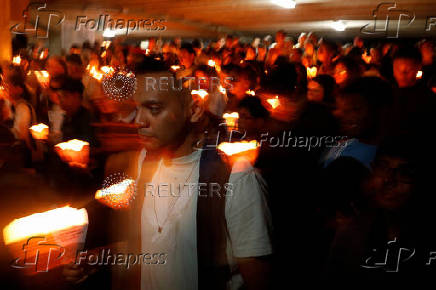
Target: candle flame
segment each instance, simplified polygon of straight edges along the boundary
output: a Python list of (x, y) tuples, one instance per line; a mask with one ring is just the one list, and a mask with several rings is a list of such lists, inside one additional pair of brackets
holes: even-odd
[(219, 89), (219, 90), (222, 94), (226, 94), (226, 89), (220, 85), (218, 89)]
[(246, 94), (253, 96), (255, 96), (255, 91), (251, 90), (247, 90), (249, 91), (246, 91)]
[(225, 119), (226, 124), (228, 128), (236, 128), (237, 126), (237, 122), (239, 118), (239, 114), (237, 112), (233, 112), (231, 113), (224, 113), (223, 115), (223, 119)]
[(421, 79), (423, 75), (423, 72), (422, 71), (418, 71), (416, 75), (417, 80), (418, 79)]
[(21, 63), (21, 58), (18, 54), (18, 56), (13, 57), (12, 63), (18, 65), (22, 64)]
[(366, 62), (364, 63), (370, 64), (372, 59), (371, 55), (368, 55), (367, 53), (363, 53), (365, 54), (362, 54), (362, 59)]
[(103, 66), (99, 69), (102, 71), (106, 74), (111, 73), (115, 71), (113, 67), (109, 66)]
[(317, 67), (315, 66), (311, 67), (307, 67), (307, 77), (309, 78), (313, 78), (317, 76)]
[(99, 71), (98, 70), (95, 66), (92, 66), (89, 71), (89, 74), (94, 78), (99, 81), (101, 81), (103, 77), (103, 73)]
[(180, 69), (181, 67), (178, 65), (172, 65), (171, 68), (173, 71), (176, 71)]
[(48, 130), (49, 127), (46, 125), (42, 123), (39, 124), (35, 125), (34, 125), (30, 127), (30, 130), (34, 131), (32, 132), (42, 133), (44, 129), (45, 130)]
[(37, 213), (18, 219), (16, 219), (7, 225), (3, 230), (3, 236), (6, 245), (15, 242), (34, 236), (44, 235), (68, 228), (72, 226), (88, 225), (88, 217), (87, 212), (84, 208), (80, 209), (72, 208), (67, 206), (62, 208), (58, 208), (41, 213)]
[(280, 102), (278, 98), (278, 96), (277, 96), (274, 98), (268, 99), (267, 101), (271, 106), (273, 109), (277, 108), (280, 104)]
[(218, 145), (218, 149), (223, 152), (227, 155), (230, 156), (244, 152), (251, 150), (253, 150), (259, 147), (259, 143), (255, 140), (251, 140), (253, 141), (248, 141), (236, 142), (232, 143), (226, 142), (221, 143)]
[(214, 60), (210, 59), (209, 61), (208, 59), (208, 66), (213, 67), (215, 67), (216, 63)]
[(202, 89), (198, 90), (192, 90), (191, 93), (193, 95), (197, 95), (201, 97), (203, 100), (208, 94), (208, 92)]
[(60, 144), (55, 145), (55, 147), (62, 149), (60, 150), (64, 150), (81, 151), (82, 150), (84, 146), (89, 145), (89, 143), (87, 142), (76, 139), (73, 139), (66, 142), (58, 143)]

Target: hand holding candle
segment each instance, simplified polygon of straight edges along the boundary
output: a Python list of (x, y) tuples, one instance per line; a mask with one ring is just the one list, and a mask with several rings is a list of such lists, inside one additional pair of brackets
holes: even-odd
[(88, 164), (89, 160), (89, 143), (87, 142), (75, 139), (55, 145), (55, 149), (59, 156), (60, 156), (61, 160), (69, 164), (69, 166), (73, 167), (86, 168)]

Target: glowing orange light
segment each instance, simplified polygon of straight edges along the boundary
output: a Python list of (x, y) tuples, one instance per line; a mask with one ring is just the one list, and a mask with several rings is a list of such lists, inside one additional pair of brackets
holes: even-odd
[(18, 54), (18, 56), (13, 57), (12, 63), (15, 65), (20, 65), (21, 63), (21, 58)]
[(418, 71), (416, 75), (417, 80), (418, 79), (421, 79), (423, 75), (423, 72), (422, 71)]
[(38, 81), (43, 87), (47, 87), (49, 84), (50, 76), (48, 72), (49, 71), (34, 71), (36, 77)]
[(230, 128), (234, 129), (237, 128), (238, 123), (239, 115), (237, 112), (234, 112), (230, 113), (225, 113), (223, 114), (223, 118), (225, 119), (227, 127)]
[(107, 49), (107, 47), (108, 49), (111, 43), (111, 41), (107, 40), (105, 42), (104, 40), (101, 46)]
[(75, 167), (86, 168), (89, 160), (89, 143), (87, 142), (76, 139), (74, 139), (66, 142), (60, 143), (54, 146), (56, 151), (60, 156), (61, 160), (69, 164), (70, 166)]
[(249, 91), (246, 91), (246, 94), (253, 96), (255, 96), (255, 91), (251, 90), (247, 90)]
[(226, 94), (226, 89), (220, 85), (218, 88), (219, 90), (222, 94)]
[(218, 145), (218, 149), (223, 152), (227, 155), (230, 156), (242, 153), (248, 151), (256, 149), (259, 147), (259, 143), (255, 140), (251, 140), (253, 141), (248, 141), (236, 142), (232, 143), (226, 142), (221, 143)]
[(276, 109), (280, 104), (280, 102), (278, 98), (278, 96), (274, 97), (276, 98), (267, 99), (267, 102), (271, 105), (272, 109)]
[(216, 63), (214, 60), (210, 59), (209, 61), (208, 59), (208, 66), (213, 67), (215, 67)]
[(205, 99), (205, 98), (208, 94), (208, 92), (202, 89), (198, 90), (192, 90), (191, 93), (192, 95), (196, 95), (200, 96), (201, 99)]
[(146, 49), (146, 55), (149, 55), (150, 51), (150, 49)]
[(46, 125), (42, 123), (32, 126), (29, 128), (31, 132), (33, 138), (39, 140), (46, 140), (48, 137), (49, 131), (49, 127)]
[(7, 225), (3, 230), (3, 234), (6, 245), (33, 236), (44, 235), (68, 228), (72, 226), (80, 226), (88, 224), (88, 217), (85, 209), (77, 209), (67, 206), (62, 208), (58, 208), (41, 213), (36, 213), (26, 217), (18, 219), (16, 219)]
[(127, 208), (132, 200), (134, 195), (135, 187), (135, 181), (131, 179), (125, 179), (118, 183), (112, 185), (104, 189), (98, 190), (95, 195), (95, 199), (108, 206), (112, 208)]
[(89, 74), (94, 78), (99, 81), (101, 81), (103, 77), (104, 74), (98, 70), (95, 66), (92, 66), (89, 71)]
[(176, 71), (180, 69), (181, 67), (178, 65), (172, 65), (171, 68), (173, 71)]
[[(58, 208), (41, 213), (36, 213), (19, 219), (15, 219), (3, 229), (3, 236), (5, 243), (13, 256), (18, 258), (15, 262), (22, 265), (25, 274), (36, 274), (39, 269), (44, 271), (61, 265), (70, 263), (74, 260), (79, 246), (84, 244), (88, 223), (88, 216), (87, 212), (84, 208), (79, 209), (67, 207)], [(34, 267), (26, 267), (26, 261), (35, 261)], [(22, 250), (25, 244), (25, 251)]]
[(312, 78), (316, 77), (317, 75), (317, 67), (313, 66), (314, 67), (307, 67), (307, 77), (311, 79)]
[(362, 58), (365, 62), (366, 64), (370, 64), (372, 59), (372, 56), (365, 53), (363, 55), (362, 53)]
[(101, 58), (105, 58), (107, 54), (105, 50), (101, 55)]
[(111, 73), (113, 73), (115, 71), (113, 67), (109, 66), (103, 66), (99, 69), (106, 74)]

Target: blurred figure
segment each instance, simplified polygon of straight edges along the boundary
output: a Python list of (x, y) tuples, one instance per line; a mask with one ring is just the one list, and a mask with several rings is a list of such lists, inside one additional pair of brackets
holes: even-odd
[(323, 103), (330, 107), (333, 107), (335, 103), (334, 93), (335, 85), (335, 79), (328, 75), (319, 75), (309, 81), (307, 87), (307, 97), (308, 101), (314, 102)]
[(334, 63), (333, 61), (335, 57), (336, 57), (338, 52), (337, 45), (331, 42), (324, 40), (320, 43), (317, 54), (318, 59), (321, 63), (321, 65), (319, 69), (319, 74), (327, 74), (333, 76), (334, 74)]
[(67, 74), (72, 78), (77, 80), (81, 80), (83, 76), (84, 70), (82, 61), (79, 54), (73, 54), (68, 56), (67, 56), (66, 60), (67, 66)]
[(361, 70), (359, 64), (350, 58), (346, 57), (339, 59), (336, 63), (334, 71), (334, 77), (335, 81), (339, 88), (344, 88), (352, 83), (361, 76)]
[(91, 125), (93, 119), (91, 113), (86, 108), (82, 106), (82, 96), (84, 88), (81, 81), (70, 78), (66, 78), (60, 91), (60, 106), (66, 113), (65, 119), (62, 126), (62, 137), (64, 141), (72, 139), (77, 139), (89, 142), (91, 144), (95, 143), (93, 131)]
[(179, 79), (188, 77), (192, 77), (195, 69), (194, 60), (195, 62), (195, 51), (193, 47), (190, 43), (183, 43), (179, 51), (178, 57), (180, 65), (184, 67), (183, 68), (177, 71), (177, 78)]

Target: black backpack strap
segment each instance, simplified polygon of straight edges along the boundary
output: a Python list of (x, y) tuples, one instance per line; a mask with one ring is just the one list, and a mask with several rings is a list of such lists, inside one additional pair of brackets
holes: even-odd
[(227, 164), (222, 161), (221, 157), (216, 150), (203, 150), (200, 161), (200, 172), (199, 183), (204, 184), (198, 187), (205, 190), (199, 190), (197, 206), (197, 245), (199, 290), (207, 289), (220, 290), (226, 289), (227, 282), (230, 278), (230, 268), (228, 264), (226, 251), (227, 245), (227, 226), (225, 216), (226, 190), (231, 170)]

